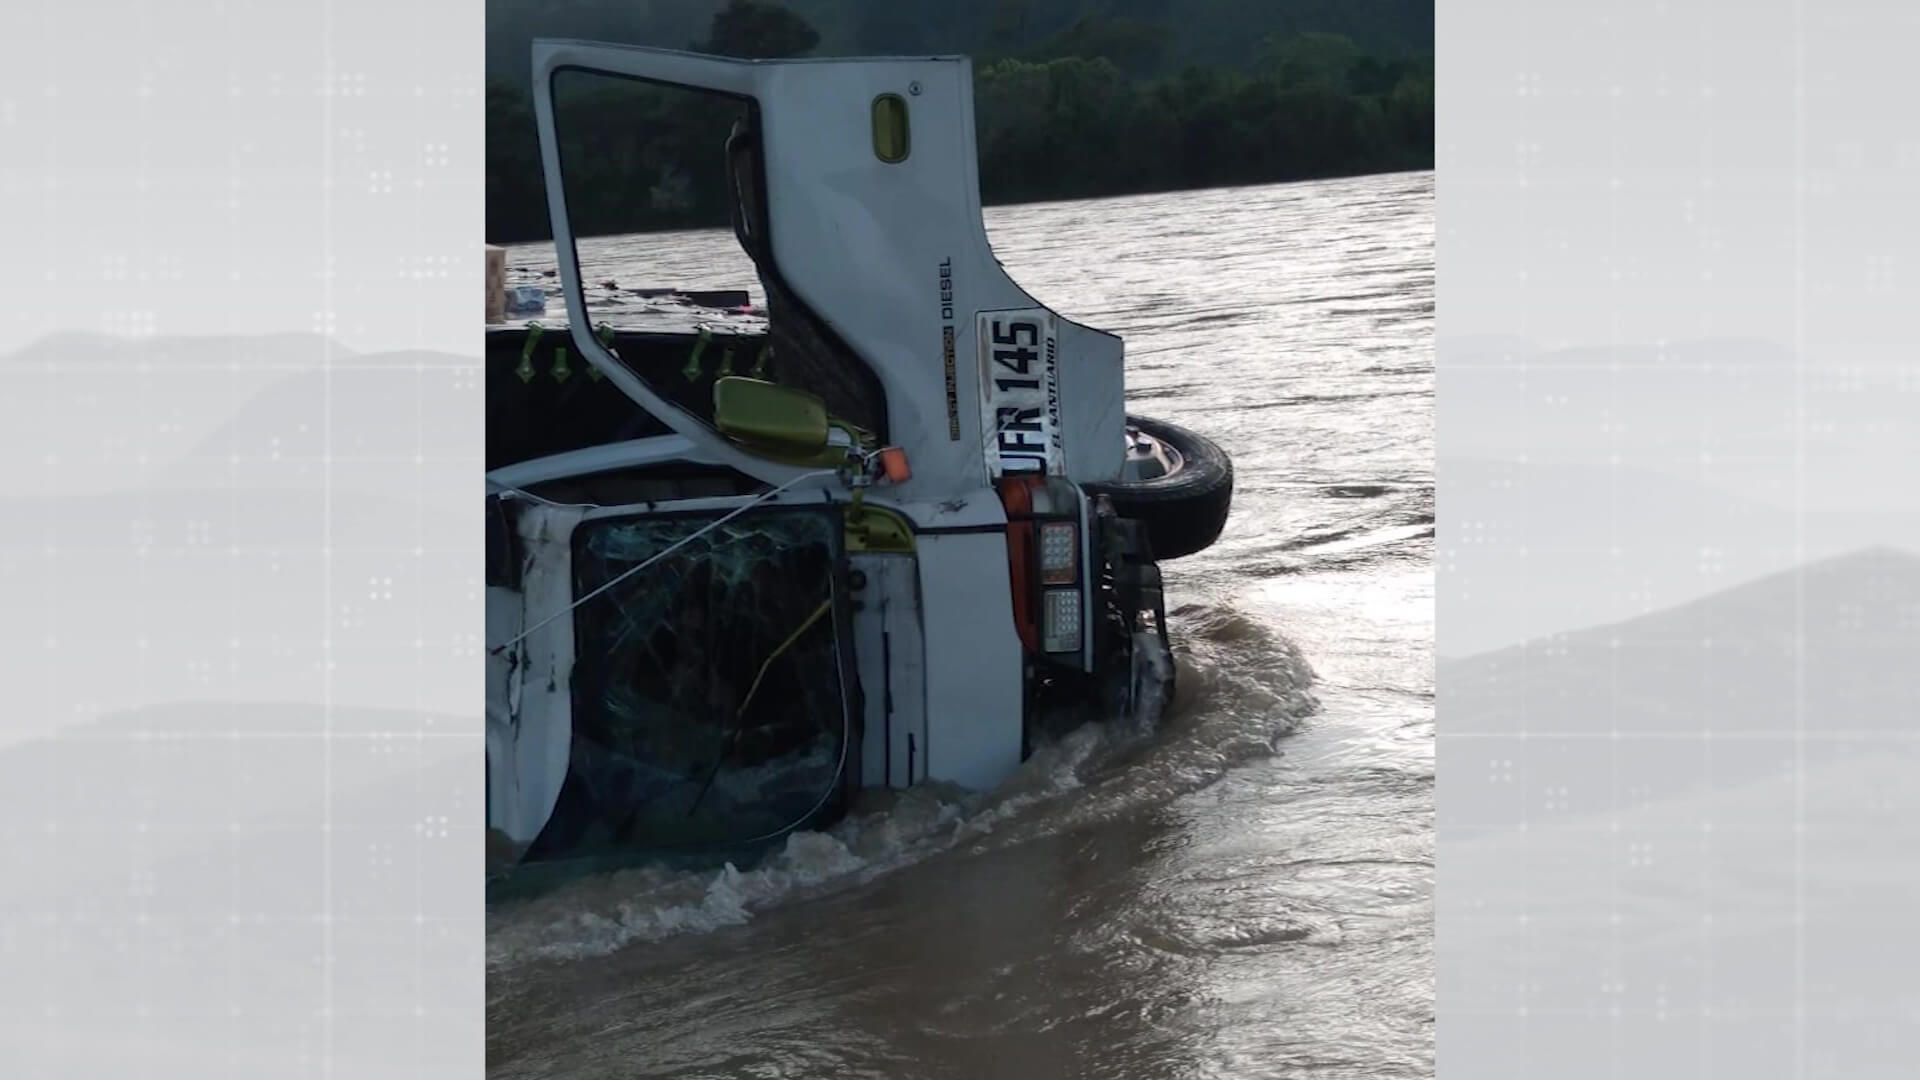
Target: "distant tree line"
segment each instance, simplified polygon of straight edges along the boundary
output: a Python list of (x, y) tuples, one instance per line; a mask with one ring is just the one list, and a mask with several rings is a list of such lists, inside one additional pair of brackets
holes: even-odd
[[(816, 33), (815, 56), (966, 54), (982, 67), (999, 59), (1048, 59), (1063, 55), (1105, 56), (1133, 78), (1173, 75), (1191, 66), (1253, 71), (1267, 42), (1313, 31), (1344, 35), (1364, 53), (1381, 58), (1405, 58), (1433, 53), (1434, 0), (778, 0)], [(530, 79), (528, 43), (535, 37), (577, 38), (673, 47), (704, 38), (715, 15), (733, 0), (483, 0), (486, 18), (486, 65), (489, 76), (525, 87)]]
[[(1433, 70), (1430, 56), (1392, 58), (1371, 54), (1343, 35), (1311, 31), (1268, 38), (1244, 68), (1191, 66), (1160, 74), (1169, 34), (1140, 20), (1088, 16), (1030, 49), (983, 49), (976, 57), (975, 88), (982, 197), (989, 204), (1100, 196), (1430, 168), (1433, 161)], [(558, 87), (562, 152), (575, 226), (586, 235), (725, 225), (728, 219), (720, 141), (740, 106), (694, 94), (605, 79)], [(544, 239), (550, 235), (529, 93), (512, 78), (490, 81), (487, 96), (488, 239), (497, 243)], [(688, 47), (721, 55), (772, 57), (805, 55), (818, 47), (819, 35), (807, 21), (786, 8), (750, 0), (733, 0), (713, 16), (707, 37)], [(1001, 41), (1019, 37), (1003, 27)]]

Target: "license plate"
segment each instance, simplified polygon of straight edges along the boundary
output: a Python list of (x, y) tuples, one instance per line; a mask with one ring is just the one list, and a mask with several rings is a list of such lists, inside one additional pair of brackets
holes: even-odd
[(976, 327), (980, 353), (984, 450), (990, 477), (1033, 473), (1064, 474), (1064, 454), (1060, 419), (1056, 329), (1052, 313), (1044, 310), (980, 312)]

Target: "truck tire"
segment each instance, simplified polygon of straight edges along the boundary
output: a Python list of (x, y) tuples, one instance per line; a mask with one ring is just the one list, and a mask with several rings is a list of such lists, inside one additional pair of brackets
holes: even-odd
[(1158, 442), (1168, 452), (1172, 467), (1155, 477), (1085, 485), (1090, 494), (1108, 496), (1118, 516), (1144, 522), (1155, 561), (1179, 558), (1205, 550), (1219, 538), (1228, 517), (1232, 500), (1233, 472), (1231, 459), (1216, 443), (1183, 427), (1149, 418), (1129, 415), (1126, 419), (1130, 437), (1136, 432)]

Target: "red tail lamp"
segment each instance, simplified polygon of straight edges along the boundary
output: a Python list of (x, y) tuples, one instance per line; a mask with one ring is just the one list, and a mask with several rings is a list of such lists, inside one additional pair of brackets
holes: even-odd
[(905, 451), (899, 447), (889, 447), (879, 451), (878, 458), (881, 475), (890, 483), (896, 484), (903, 483), (911, 478), (911, 472)]

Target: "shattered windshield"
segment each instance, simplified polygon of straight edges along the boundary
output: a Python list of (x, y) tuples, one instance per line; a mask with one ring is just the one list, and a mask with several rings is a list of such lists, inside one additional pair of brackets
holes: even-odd
[[(779, 834), (834, 800), (845, 759), (850, 711), (831, 577), (837, 553), (837, 518), (812, 509), (763, 511), (737, 517), (614, 587), (577, 611), (573, 693), (573, 747), (568, 778), (553, 816), (528, 858), (547, 860), (702, 845), (744, 844)], [(708, 525), (718, 514), (590, 521), (577, 530), (574, 557), (577, 595), (584, 595)]]

